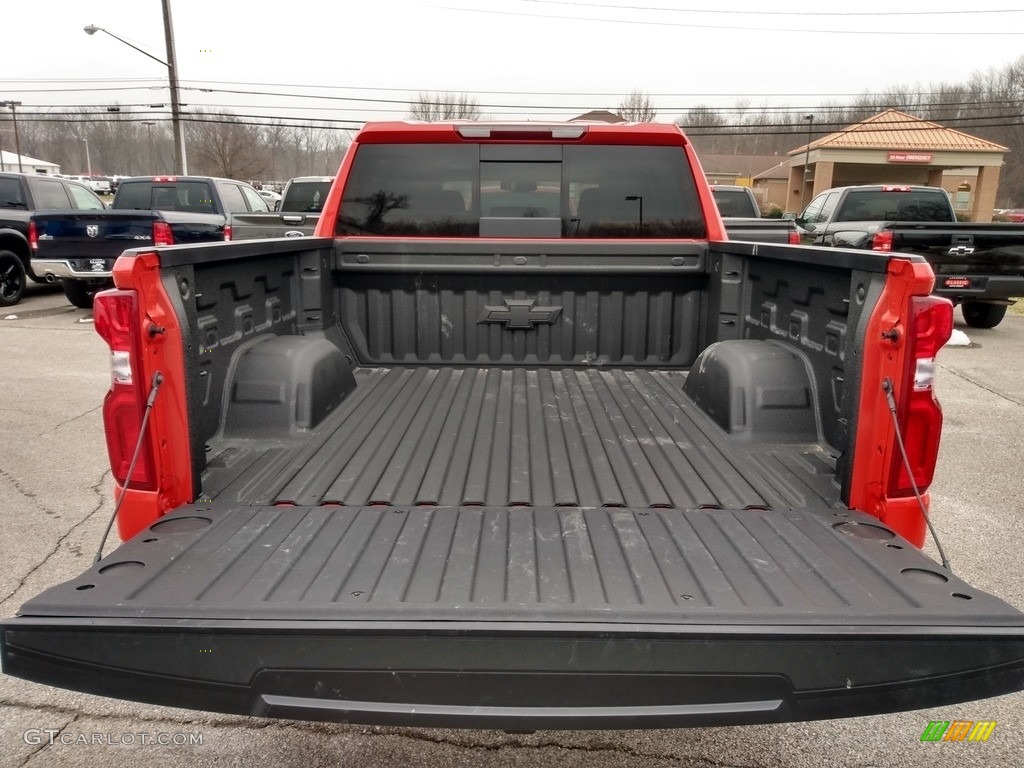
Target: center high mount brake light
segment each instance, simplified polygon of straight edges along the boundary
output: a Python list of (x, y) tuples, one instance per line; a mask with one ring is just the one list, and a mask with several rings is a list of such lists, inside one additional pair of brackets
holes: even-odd
[(471, 139), (511, 139), (532, 140), (555, 139), (580, 139), (587, 133), (588, 129), (586, 125), (573, 125), (534, 123), (527, 124), (473, 124), (455, 125), (455, 130), (462, 138)]

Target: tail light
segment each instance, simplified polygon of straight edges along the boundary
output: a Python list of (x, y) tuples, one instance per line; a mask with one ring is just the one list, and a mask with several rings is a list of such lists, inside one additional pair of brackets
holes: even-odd
[(788, 243), (792, 245), (801, 245), (801, 237), (798, 231), (790, 231), (788, 237)]
[(231, 225), (224, 225), (224, 241), (231, 241), (232, 237), (232, 229)]
[[(932, 481), (937, 457), (942, 421), (942, 410), (933, 393), (936, 354), (951, 336), (953, 324), (953, 305), (948, 299), (932, 296), (912, 297), (907, 328), (907, 354), (897, 407), (897, 413), (907, 455), (918, 490), (923, 493)], [(890, 476), (889, 496), (912, 496), (914, 490), (902, 456), (897, 449), (894, 455)]]
[(173, 233), (169, 224), (162, 221), (154, 221), (152, 227), (152, 234), (154, 246), (174, 245)]
[(883, 230), (874, 234), (872, 241), (872, 250), (879, 251), (884, 251), (888, 252), (892, 251), (893, 239), (893, 232), (890, 230)]
[(152, 491), (155, 487), (152, 451), (148, 441), (144, 443), (130, 479), (127, 475), (139, 438), (146, 402), (146, 386), (141, 369), (140, 328), (136, 291), (114, 289), (100, 292), (95, 296), (93, 309), (94, 327), (110, 348), (111, 384), (103, 405), (103, 415), (108, 454), (113, 475), (119, 486)]
[(28, 237), (29, 245), (31, 250), (36, 251), (38, 250), (38, 229), (35, 221), (29, 221)]

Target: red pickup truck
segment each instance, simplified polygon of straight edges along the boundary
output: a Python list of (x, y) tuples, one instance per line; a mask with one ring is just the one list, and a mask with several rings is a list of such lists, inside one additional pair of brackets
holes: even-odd
[(366, 723), (518, 729), (681, 726), (818, 719), (928, 707), (1024, 689), (1024, 614), (966, 583), (921, 552), (942, 416), (932, 390), (935, 355), (951, 333), (951, 303), (930, 294), (934, 277), (925, 259), (908, 254), (729, 241), (692, 147), (676, 126), (457, 122), (445, 124), (369, 123), (346, 153), (313, 238), (138, 249), (124, 253), (113, 270), (116, 288), (95, 298), (95, 328), (111, 347), (112, 381), (103, 411), (124, 543), (75, 578), (28, 601), (0, 630), (4, 671), (43, 683), (146, 702), (245, 714)]

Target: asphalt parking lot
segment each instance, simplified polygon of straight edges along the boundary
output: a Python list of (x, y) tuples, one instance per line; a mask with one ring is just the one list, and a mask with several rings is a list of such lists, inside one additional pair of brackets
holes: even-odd
[[(696, 767), (945, 766), (1021, 766), (1024, 762), (1024, 693), (933, 710), (801, 724), (687, 730), (507, 733), (358, 727), (232, 717), (121, 702), (67, 692), (0, 676), (0, 766), (153, 766), (276, 765), (329, 766), (692, 766)], [(31, 285), (23, 304), (0, 312), (2, 438), (0, 448), (0, 617), (12, 616), (22, 602), (49, 585), (73, 577), (89, 564), (113, 506), (99, 408), (109, 377), (105, 346), (93, 331), (88, 312), (70, 307), (55, 287)], [(967, 331), (974, 344), (944, 349), (939, 358), (939, 392), (946, 414), (937, 483), (933, 486), (933, 517), (956, 573), (1024, 610), (1024, 580), (1021, 575), (1024, 511), (1021, 495), (1024, 443), (1024, 316), (1010, 316), (995, 330), (966, 329), (957, 314), (958, 328)], [(997, 721), (997, 726), (986, 743), (921, 743), (921, 734), (931, 720)]]

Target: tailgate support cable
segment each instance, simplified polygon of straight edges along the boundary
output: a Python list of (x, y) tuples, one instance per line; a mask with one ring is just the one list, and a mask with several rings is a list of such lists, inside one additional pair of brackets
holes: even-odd
[(101, 562), (103, 549), (124, 499), (130, 483), (132, 475), (144, 441), (150, 413), (154, 404), (158, 391), (164, 380), (161, 371), (156, 371), (153, 376), (150, 394), (147, 399), (137, 442), (126, 476), (126, 485), (114, 506), (113, 512), (103, 533), (98, 549), (94, 558), (94, 563)]
[(943, 548), (937, 533), (931, 521), (914, 477), (910, 464), (897, 416), (897, 408), (894, 396), (894, 385), (892, 380), (887, 377), (882, 381), (882, 387), (885, 393), (895, 432), (896, 439), (902, 458), (904, 467), (906, 470), (923, 518), (930, 534), (936, 546), (943, 567), (952, 574), (952, 568)]

